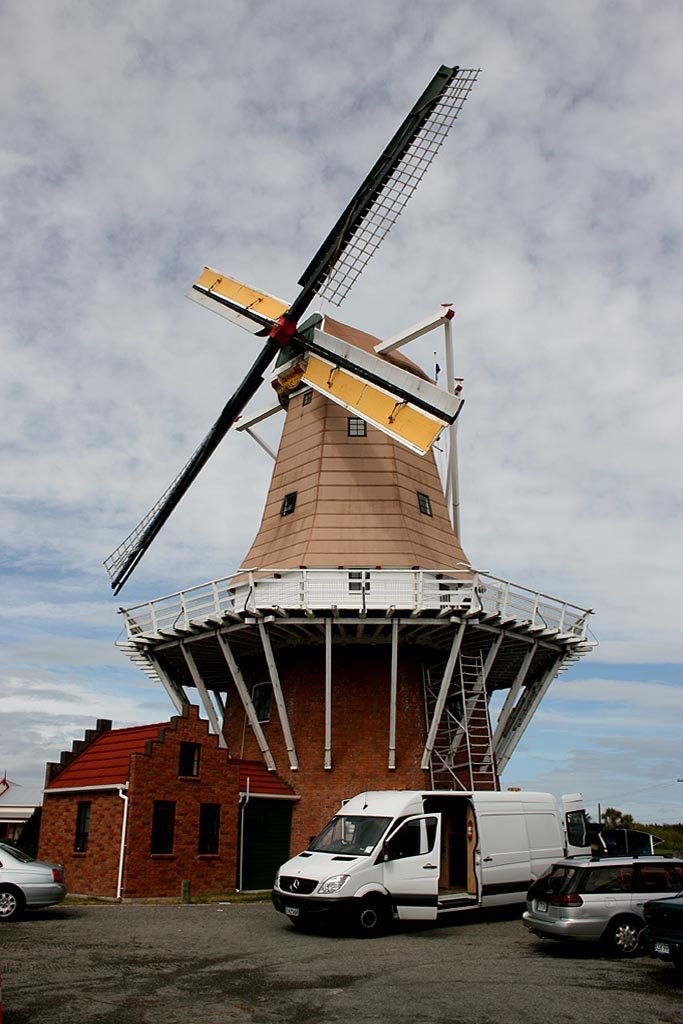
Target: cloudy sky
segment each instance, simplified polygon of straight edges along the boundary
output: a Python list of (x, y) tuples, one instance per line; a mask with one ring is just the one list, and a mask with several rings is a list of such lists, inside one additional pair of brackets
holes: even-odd
[[(459, 423), (463, 547), (478, 568), (596, 610), (591, 627), (601, 646), (555, 683), (510, 763), (503, 783), (562, 792), (582, 789), (591, 810), (611, 804), (649, 820), (683, 820), (683, 756), (681, 462), (683, 437), (681, 316), (683, 9), (668, 0), (576, 0), (571, 4), (517, 0), (316, 0), (147, 0), (143, 3), (6, 1), (0, 5), (0, 166), (4, 288), (0, 305), (2, 436), (1, 465), (0, 767), (29, 793), (41, 784), (44, 764), (101, 716), (123, 726), (168, 718), (168, 699), (113, 646), (123, 624), (116, 609), (230, 573), (246, 552), (259, 520), (272, 463), (245, 435), (230, 435), (118, 598), (112, 597), (101, 562), (157, 499), (201, 438), (257, 352), (248, 336), (182, 297), (205, 263), (291, 299), (299, 274), (386, 142), (440, 63), (482, 68), (482, 75), (441, 153), (403, 217), (336, 316), (386, 338), (453, 301), (459, 373), (465, 378), (466, 406)], [(431, 369), (435, 342), (429, 338), (409, 351)]]

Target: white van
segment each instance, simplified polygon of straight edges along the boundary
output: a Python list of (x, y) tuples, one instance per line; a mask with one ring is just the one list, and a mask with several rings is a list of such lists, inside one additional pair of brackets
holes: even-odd
[(363, 793), (346, 802), (305, 851), (282, 865), (276, 876), (272, 897), (275, 908), (290, 918), (296, 927), (325, 918), (351, 921), (363, 935), (381, 933), (393, 917), (400, 920), (434, 920), (438, 916), (456, 911), (524, 901), (530, 884), (558, 857), (590, 854), (582, 796), (578, 794), (563, 797), (561, 809), (551, 794), (524, 792), (383, 791)]

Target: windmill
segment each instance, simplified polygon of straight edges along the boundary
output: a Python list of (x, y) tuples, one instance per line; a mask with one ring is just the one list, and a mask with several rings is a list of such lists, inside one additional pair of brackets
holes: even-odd
[(332, 399), (356, 410), (358, 415), (424, 453), (445, 425), (454, 421), (461, 405), (460, 400), (402, 370), (390, 368), (374, 355), (364, 354), (363, 358), (319, 329), (320, 317), (298, 324), (316, 295), (336, 305), (341, 303), (409, 200), (454, 123), (480, 71), (442, 66), (414, 105), (299, 279), (301, 290), (291, 305), (205, 267), (189, 297), (266, 341), (252, 366), (193, 455), (155, 505), (105, 562), (114, 592), (118, 593), (165, 522), (262, 383), (264, 373), (279, 352), (287, 368), (312, 385), (321, 389)]
[[(179, 714), (196, 694), (219, 741), (233, 756), (262, 759), (270, 771), (286, 770), (300, 799), (293, 824), (293, 846), (305, 841), (342, 799), (365, 789), (499, 789), (499, 778), (555, 676), (589, 649), (588, 610), (476, 570), (465, 556), (436, 465), (433, 444), (442, 429), (452, 429), (462, 403), (456, 387), (438, 388), (400, 352), (403, 345), (451, 317), (450, 309), (385, 342), (319, 313), (302, 319), (315, 295), (340, 303), (406, 204), (457, 117), (480, 72), (442, 66), (419, 99), (300, 278), (301, 292), (291, 304), (205, 266), (188, 296), (265, 341), (256, 361), (193, 456), (159, 501), (106, 563), (117, 593), (169, 515), (257, 389), (276, 356), (274, 384), (286, 417), (260, 527), (242, 564), (228, 576), (122, 611), (126, 627), (125, 654), (164, 688)], [(493, 695), (504, 694), (494, 729), (488, 705)], [(240, 421), (236, 429), (249, 429), (268, 412)]]

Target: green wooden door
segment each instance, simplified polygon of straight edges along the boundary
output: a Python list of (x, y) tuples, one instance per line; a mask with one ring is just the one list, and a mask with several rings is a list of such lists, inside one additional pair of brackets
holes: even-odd
[(243, 890), (262, 890), (271, 888), (279, 866), (289, 858), (292, 807), (290, 801), (283, 800), (251, 799), (244, 810), (242, 817), (243, 836), (242, 851), (243, 858), (241, 884)]

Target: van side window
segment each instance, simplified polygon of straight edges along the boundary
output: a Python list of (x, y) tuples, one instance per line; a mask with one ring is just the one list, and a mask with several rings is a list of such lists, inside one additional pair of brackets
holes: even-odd
[(425, 854), (430, 852), (434, 845), (437, 832), (437, 817), (428, 817), (405, 822), (388, 842), (386, 848), (386, 860), (396, 860)]

